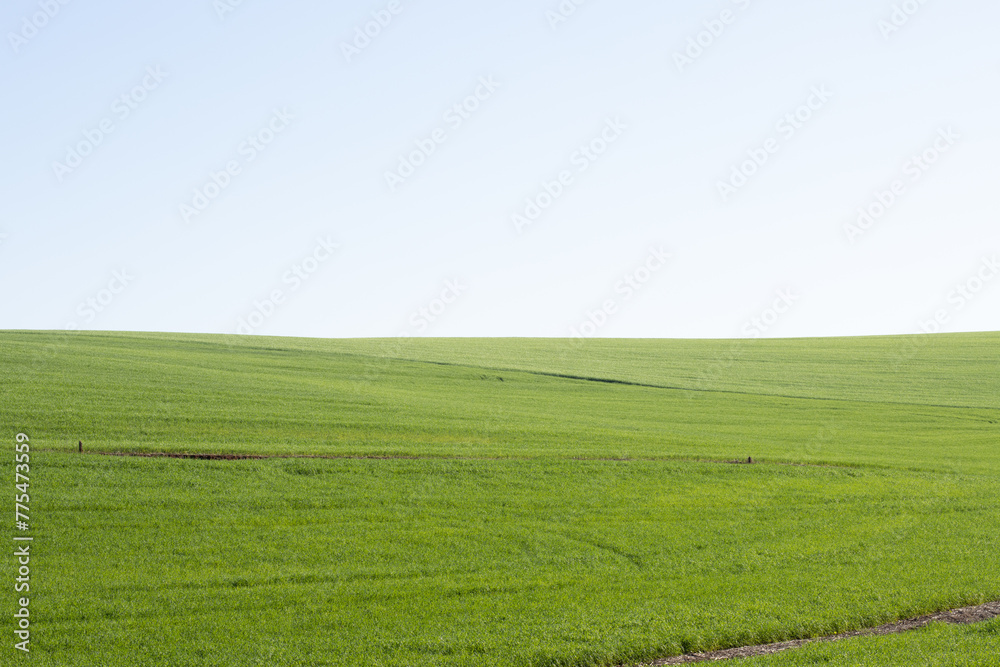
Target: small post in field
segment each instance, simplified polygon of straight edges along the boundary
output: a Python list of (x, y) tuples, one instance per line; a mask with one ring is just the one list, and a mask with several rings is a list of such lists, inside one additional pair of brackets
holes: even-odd
[(83, 449), (81, 448), (83, 447), (82, 440), (78, 442), (78, 452), (81, 453), (82, 453)]

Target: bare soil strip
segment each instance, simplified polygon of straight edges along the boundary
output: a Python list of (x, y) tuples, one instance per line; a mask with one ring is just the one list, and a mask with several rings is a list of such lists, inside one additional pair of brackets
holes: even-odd
[(899, 621), (875, 627), (829, 636), (788, 641), (763, 645), (747, 646), (702, 653), (688, 654), (644, 664), (638, 667), (657, 667), (743, 658), (772, 654), (791, 649), (815, 642), (828, 642), (855, 637), (895, 634), (914, 630), (925, 626), (933, 622), (943, 622), (955, 624), (968, 624), (986, 621), (1000, 616), (1000, 600), (989, 603), (950, 610)]
[[(534, 460), (534, 457), (478, 457), (456, 456), (432, 456), (339, 454), (321, 455), (299, 454), (265, 454), (211, 453), (109, 451), (92, 450), (81, 452), (84, 454), (106, 456), (234, 461), (245, 460), (290, 459), (363, 460), (401, 460), (466, 461)], [(745, 460), (682, 459), (664, 458), (622, 457), (584, 457), (579, 456), (564, 460), (618, 462), (670, 462), (707, 463), (737, 465), (755, 465), (760, 464), (801, 467), (848, 468), (852, 466), (818, 463), (800, 463), (775, 461), (767, 462), (749, 458)]]
[(99, 451), (88, 453), (106, 456), (137, 457), (146, 458), (167, 458), (234, 461), (239, 460), (292, 459), (324, 459), (403, 460), (416, 460), (421, 457), (399, 456), (357, 455), (308, 455), (282, 454), (266, 455), (210, 453), (182, 453), (160, 452), (107, 452)]

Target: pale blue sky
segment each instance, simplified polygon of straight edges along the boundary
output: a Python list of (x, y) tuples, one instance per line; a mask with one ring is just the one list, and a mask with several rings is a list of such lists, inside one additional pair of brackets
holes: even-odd
[[(700, 1), (588, 0), (552, 27), (560, 0), (322, 2), (246, 0), (224, 13), (225, 0), (178, 0), (167, 2), (8, 0), (0, 10), (0, 86), (4, 99), (0, 177), (0, 279), (5, 288), (0, 328), (231, 332), (328, 337), (413, 335), (719, 337), (877, 334), (1000, 329), (1000, 206), (996, 197), (1000, 150), (1000, 4), (989, 0)], [(399, 187), (389, 188), (385, 174), (429, 140), (435, 148)], [(754, 154), (763, 164), (724, 200), (718, 185)], [(348, 61), (343, 49), (374, 16), (388, 24)], [(866, 229), (845, 230), (864, 206), (878, 212), (880, 194), (888, 209)], [(212, 173), (225, 187), (195, 216), (196, 191), (215, 195)], [(532, 213), (528, 199), (547, 205), (530, 224), (515, 224), (512, 215)], [(700, 38), (705, 47), (680, 65), (677, 56)], [(909, 162), (927, 150), (933, 165)]]

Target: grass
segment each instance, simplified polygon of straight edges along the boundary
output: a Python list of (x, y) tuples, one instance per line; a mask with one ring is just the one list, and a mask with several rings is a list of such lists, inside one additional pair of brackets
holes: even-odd
[(891, 665), (901, 667), (926, 667), (930, 665), (956, 667), (979, 667), (995, 663), (1000, 652), (1000, 618), (981, 624), (963, 627), (937, 623), (913, 632), (900, 635), (854, 639), (828, 644), (816, 644), (778, 655), (749, 659), (736, 663), (742, 667), (797, 667), (823, 665), (837, 665), (843, 667), (868, 667), (872, 665)]
[[(37, 584), (33, 584), (33, 662), (39, 665), (613, 665), (699, 650), (833, 633), (1000, 597), (997, 493), (1000, 489), (998, 335), (742, 342), (714, 341), (333, 341), (140, 334), (0, 333), (0, 424), (31, 434)], [(850, 640), (759, 661), (815, 660), (788, 664), (850, 664), (858, 656), (902, 656), (918, 645), (942, 654), (995, 655), (995, 632), (937, 627), (903, 638)], [(231, 462), (107, 457), (71, 453), (81, 438), (87, 450), (409, 456), (413, 459), (274, 459)], [(765, 462), (754, 467), (711, 463), (750, 455)], [(3, 560), (0, 579), (13, 581), (13, 564)]]
[[(140, 335), (8, 333), (0, 339), (3, 411), (45, 447), (70, 451), (81, 438), (89, 448), (106, 450), (494, 457), (760, 458), (776, 461), (871, 465), (944, 471), (1000, 472), (1000, 451), (995, 445), (1000, 426), (1000, 336), (980, 335), (944, 337), (955, 344), (925, 343), (920, 349), (937, 357), (914, 362), (924, 379), (892, 384), (875, 397), (873, 387), (890, 385), (886, 369), (865, 360), (906, 344), (878, 338), (815, 342), (829, 357), (800, 353), (804, 341), (745, 341), (745, 362), (730, 369), (741, 385), (721, 375), (717, 385), (740, 389), (692, 389), (678, 379), (710, 366), (713, 353), (723, 354), (733, 343), (705, 342), (699, 358), (682, 362), (692, 341), (588, 341), (580, 353), (564, 341), (526, 341), (524, 359), (514, 363), (517, 343), (473, 340), (381, 342), (405, 361), (376, 353), (377, 342)], [(580, 373), (574, 354), (594, 365), (591, 378), (672, 385), (675, 389), (572, 379), (547, 373)], [(787, 385), (756, 393), (763, 377), (805, 377), (796, 396)], [(464, 363), (481, 351), (484, 367), (439, 363), (449, 350)], [(497, 370), (536, 363), (544, 370)], [(616, 342), (621, 356), (615, 372), (611, 358)], [(552, 365), (539, 360), (547, 346)], [(847, 363), (852, 343), (857, 361)], [(907, 366), (904, 379), (918, 372)]]

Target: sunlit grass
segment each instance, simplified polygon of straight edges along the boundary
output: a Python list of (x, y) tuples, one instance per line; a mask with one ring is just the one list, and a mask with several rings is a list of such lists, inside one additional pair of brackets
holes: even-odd
[[(701, 650), (833, 633), (1000, 597), (998, 399), (995, 392), (998, 335), (933, 338), (901, 373), (923, 377), (921, 385), (884, 378), (885, 369), (871, 360), (886, 350), (886, 339), (746, 343), (745, 359), (708, 385), (695, 374), (722, 342), (591, 341), (583, 349), (561, 341), (322, 341), (164, 335), (2, 333), (0, 337), (0, 395), (4, 428), (31, 435), (35, 557), (32, 563), (33, 662), (42, 665), (612, 665)], [(951, 646), (988, 655), (996, 636), (947, 627), (900, 640), (876, 639), (805, 649), (788, 664), (850, 664), (857, 650), (883, 657), (918, 645), (945, 655)], [(99, 450), (411, 456), (415, 459), (344, 458), (208, 461), (101, 456)], [(753, 455), (758, 466), (715, 463)], [(0, 577), (13, 581), (12, 560), (5, 559)]]

